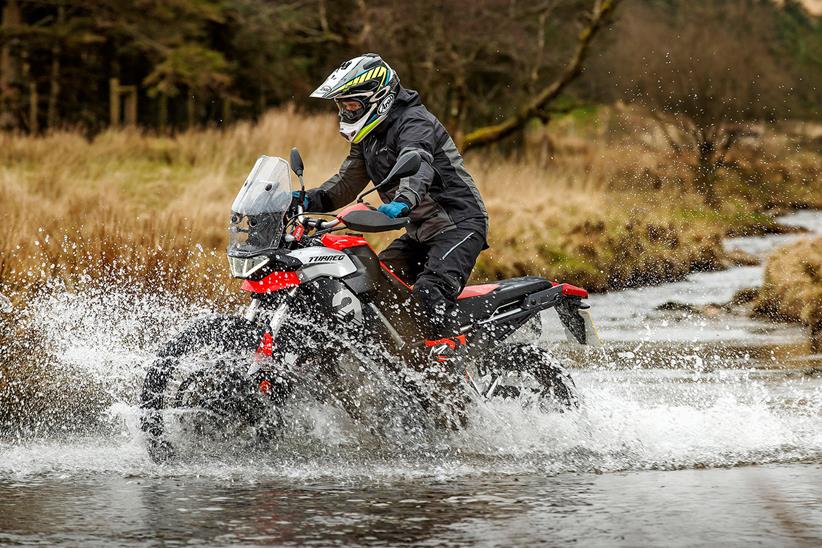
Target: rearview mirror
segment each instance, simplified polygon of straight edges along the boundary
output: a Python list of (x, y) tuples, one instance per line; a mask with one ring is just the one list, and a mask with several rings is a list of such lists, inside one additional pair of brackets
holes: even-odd
[(418, 152), (413, 150), (404, 153), (398, 158), (396, 163), (383, 181), (376, 186), (379, 187), (393, 181), (416, 174), (420, 167), (421, 163), (421, 158)]
[(416, 174), (419, 170), (421, 163), (421, 158), (419, 152), (411, 150), (404, 153), (399, 157), (391, 170), (384, 180), (374, 186), (374, 188), (360, 195), (357, 201), (362, 202), (365, 196), (385, 185), (402, 178)]
[(293, 147), (290, 154), (290, 165), (292, 170), (298, 177), (302, 177), (304, 169), (303, 161), (299, 152), (297, 148)]

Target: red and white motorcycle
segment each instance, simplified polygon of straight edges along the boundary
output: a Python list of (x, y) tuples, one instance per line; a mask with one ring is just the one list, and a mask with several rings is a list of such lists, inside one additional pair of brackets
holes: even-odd
[[(385, 266), (361, 233), (399, 230), (409, 221), (405, 218), (391, 219), (362, 201), (367, 192), (337, 216), (303, 211), (303, 164), (298, 152), (292, 149), (291, 167), (301, 183), (300, 199), (293, 200), (289, 164), (282, 158), (260, 156), (232, 205), (228, 254), (232, 276), (242, 279), (241, 289), (249, 293), (250, 302), (243, 315), (205, 318), (187, 327), (160, 350), (157, 360), (150, 366), (141, 392), (142, 424), (153, 459), (165, 460), (174, 452), (166, 435), (171, 417), (198, 417), (197, 423), (241, 424), (255, 429), (258, 437), (276, 436), (281, 424), (277, 418), (301, 385), (311, 385), (311, 397), (337, 403), (356, 419), (361, 417), (357, 391), (344, 383), (346, 357), (354, 356), (360, 366), (388, 380), (424, 413), (438, 409), (429, 392), (421, 388), (414, 355), (421, 342), (413, 308), (409, 305), (410, 287)], [(560, 408), (576, 406), (575, 386), (569, 375), (545, 350), (533, 344), (509, 342), (510, 335), (544, 310), (555, 308), (569, 338), (584, 345), (598, 343), (584, 299), (589, 295), (584, 289), (533, 275), (466, 287), (459, 297), (457, 311), (461, 333), (469, 342), (456, 374), (463, 388), (461, 398), (518, 398)], [(421, 159), (415, 151), (401, 155), (388, 177), (369, 192), (417, 172)], [(180, 377), (180, 362), (193, 353), (212, 357)]]

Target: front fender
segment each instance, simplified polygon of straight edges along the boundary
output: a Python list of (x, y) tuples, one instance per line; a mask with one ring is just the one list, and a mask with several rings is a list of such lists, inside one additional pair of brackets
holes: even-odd
[(221, 315), (196, 319), (164, 345), (157, 354), (160, 358), (173, 357), (178, 357), (196, 350), (202, 347), (213, 347), (219, 352), (254, 350), (259, 342), (264, 330), (264, 326), (239, 316), (227, 316)]

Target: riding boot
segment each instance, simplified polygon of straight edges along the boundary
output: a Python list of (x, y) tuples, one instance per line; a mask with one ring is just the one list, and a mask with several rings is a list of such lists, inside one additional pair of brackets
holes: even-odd
[(434, 403), (436, 421), (441, 426), (455, 430), (465, 426), (466, 422), (466, 414), (465, 407), (467, 392), (462, 377), (463, 373), (462, 360), (467, 344), (465, 335), (459, 335), (452, 338), (444, 338), (424, 341), (424, 348), (426, 352), (424, 368), (425, 378), (432, 391), (431, 397)]
[(447, 367), (451, 364), (455, 363), (459, 355), (467, 344), (467, 339), (465, 335), (459, 335), (453, 338), (444, 338), (433, 340), (425, 339), (424, 344), (425, 348), (428, 349), (429, 364), (433, 367), (440, 365)]

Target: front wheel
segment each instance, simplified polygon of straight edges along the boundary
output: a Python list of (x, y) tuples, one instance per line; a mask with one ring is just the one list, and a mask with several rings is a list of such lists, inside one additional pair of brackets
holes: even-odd
[(548, 351), (533, 344), (514, 343), (501, 345), (480, 360), (476, 368), (477, 387), (481, 394), (489, 399), (519, 399), (525, 405), (537, 404), (541, 409), (561, 411), (578, 407), (579, 403), (575, 385), (568, 371), (558, 363)]
[[(260, 337), (260, 329), (255, 325), (242, 318), (219, 316), (206, 318), (191, 324), (162, 348), (157, 359), (148, 367), (140, 397), (141, 427), (145, 435), (149, 453), (153, 460), (160, 462), (174, 458), (175, 450), (168, 439), (166, 420), (174, 416), (199, 426), (204, 423), (199, 419), (207, 415), (214, 423), (230, 421), (238, 416), (250, 423), (259, 413), (259, 405), (251, 383), (241, 374), (248, 367), (242, 357), (251, 353)], [(239, 358), (235, 361), (227, 358), (232, 354)], [(222, 356), (218, 360), (211, 356)]]

